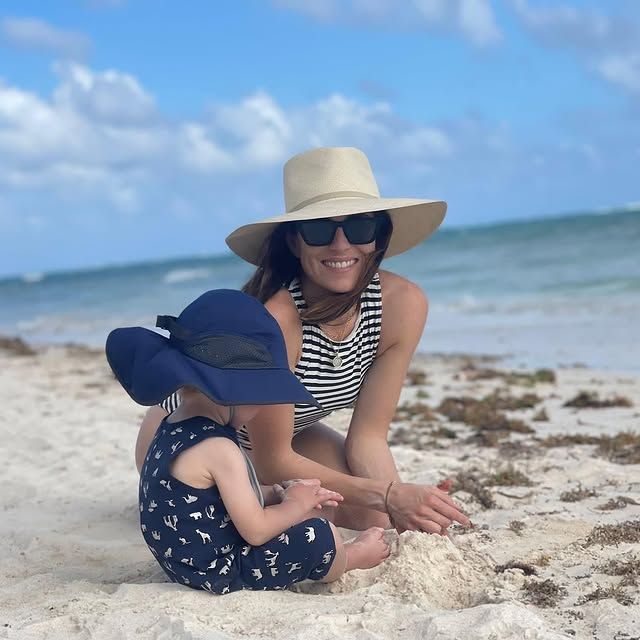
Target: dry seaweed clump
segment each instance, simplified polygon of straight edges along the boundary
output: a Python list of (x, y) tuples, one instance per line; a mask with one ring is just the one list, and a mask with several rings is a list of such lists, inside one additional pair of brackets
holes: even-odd
[(541, 408), (532, 418), (532, 420), (538, 422), (547, 422), (549, 421), (549, 417), (547, 412), (545, 408)]
[(538, 383), (555, 383), (556, 379), (554, 371), (549, 369), (539, 369), (533, 372), (502, 371), (490, 368), (480, 367), (476, 367), (473, 363), (469, 363), (463, 370), (468, 379), (473, 381), (499, 378), (504, 380), (508, 384), (516, 384), (526, 386), (533, 386)]
[(640, 520), (629, 520), (622, 523), (609, 525), (597, 525), (589, 534), (585, 542), (585, 546), (591, 546), (596, 544), (605, 545), (617, 545), (621, 543), (636, 543), (640, 542)]
[(431, 435), (435, 438), (455, 439), (458, 437), (456, 432), (454, 430), (444, 426), (440, 426), (432, 431)]
[(546, 579), (542, 581), (530, 580), (525, 582), (522, 588), (525, 592), (528, 601), (533, 604), (540, 607), (549, 607), (556, 606), (562, 597), (567, 596), (567, 590), (563, 587), (554, 583), (551, 579)]
[(486, 479), (484, 483), (487, 486), (532, 486), (533, 484), (532, 480), (523, 473), (511, 465), (507, 467), (490, 474)]
[(425, 372), (417, 369), (412, 369), (407, 372), (407, 381), (410, 386), (419, 386), (427, 384), (427, 376)]
[(640, 575), (640, 557), (633, 557), (623, 560), (616, 559), (612, 559), (605, 563), (597, 567), (598, 571), (607, 575), (616, 576), (622, 576), (621, 586), (637, 586)]
[(4, 351), (12, 355), (19, 356), (31, 356), (36, 355), (37, 352), (29, 345), (19, 337), (10, 337), (0, 336), (0, 351)]
[(533, 429), (520, 420), (508, 418), (496, 408), (491, 395), (481, 400), (477, 400), (469, 397), (446, 397), (435, 410), (446, 416), (452, 421), (461, 422), (480, 430), (506, 432), (533, 433)]
[(549, 565), (551, 558), (552, 557), (548, 554), (543, 553), (538, 556), (532, 560), (532, 564), (541, 567), (545, 567)]
[(526, 393), (520, 396), (511, 395), (507, 390), (496, 390), (481, 400), (497, 410), (516, 410), (533, 408), (543, 400), (539, 396), (533, 393)]
[(619, 496), (616, 498), (612, 498), (605, 503), (596, 507), (599, 510), (604, 511), (608, 511), (621, 509), (626, 508), (627, 504), (636, 505), (640, 504), (631, 498), (624, 496)]
[(436, 422), (438, 421), (438, 417), (429, 406), (421, 402), (410, 404), (408, 403), (398, 406), (394, 417), (394, 421), (411, 420), (409, 419), (418, 418), (425, 421)]
[(621, 585), (610, 585), (607, 587), (599, 586), (592, 592), (581, 597), (581, 599), (575, 604), (580, 605), (590, 602), (613, 598), (620, 604), (624, 606), (629, 606), (634, 604), (634, 599), (628, 594), (624, 590)]
[(631, 432), (621, 432), (613, 436), (603, 436), (600, 440), (598, 452), (600, 455), (607, 458), (613, 462), (620, 464), (636, 464), (640, 463), (640, 434)]
[(497, 506), (489, 490), (486, 489), (481, 480), (477, 475), (469, 472), (459, 472), (453, 480), (451, 488), (451, 493), (455, 493), (459, 491), (463, 491), (469, 494), (486, 509), (491, 509)]
[(593, 436), (582, 434), (564, 434), (562, 435), (551, 435), (539, 441), (542, 446), (547, 448), (571, 446), (574, 445), (593, 445), (601, 443), (602, 438), (598, 436)]
[(537, 569), (532, 565), (528, 563), (517, 561), (511, 561), (501, 565), (497, 565), (494, 569), (496, 573), (503, 573), (509, 569), (517, 569), (522, 571), (526, 576), (537, 575)]
[(572, 490), (563, 492), (560, 495), (560, 501), (567, 502), (576, 502), (592, 497), (597, 497), (598, 495), (596, 491), (592, 489), (583, 488), (580, 484), (578, 487)]
[(522, 521), (514, 520), (509, 523), (508, 528), (513, 532), (518, 535), (522, 535), (522, 531), (526, 528), (526, 526)]
[(564, 407), (581, 408), (599, 408), (622, 407), (632, 407), (633, 405), (629, 399), (623, 396), (614, 396), (613, 398), (605, 399), (600, 399), (596, 392), (580, 391), (575, 397), (563, 404)]

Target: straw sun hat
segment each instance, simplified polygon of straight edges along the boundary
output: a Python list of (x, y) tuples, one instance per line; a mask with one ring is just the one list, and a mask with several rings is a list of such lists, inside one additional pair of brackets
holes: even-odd
[(254, 265), (258, 265), (262, 248), (266, 240), (280, 223), (350, 215), (368, 212), (388, 211), (393, 223), (393, 232), (385, 257), (390, 257), (406, 251), (417, 245), (425, 239), (441, 224), (446, 212), (445, 201), (401, 198), (382, 198), (366, 155), (356, 148), (345, 147), (315, 148), (295, 156), (284, 165), (284, 190), (286, 213), (239, 227), (226, 238), (226, 243), (233, 252)]

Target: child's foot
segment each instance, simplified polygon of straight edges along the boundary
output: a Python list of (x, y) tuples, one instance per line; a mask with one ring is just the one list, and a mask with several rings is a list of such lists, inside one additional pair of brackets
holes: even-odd
[(375, 567), (390, 555), (390, 548), (384, 538), (384, 529), (377, 527), (371, 527), (344, 545), (347, 555), (346, 571), (357, 568), (364, 569)]

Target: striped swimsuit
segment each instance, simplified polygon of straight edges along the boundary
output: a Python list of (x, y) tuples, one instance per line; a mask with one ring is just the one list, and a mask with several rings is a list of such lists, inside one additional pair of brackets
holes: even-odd
[[(294, 371), (295, 375), (318, 401), (322, 408), (295, 404), (294, 435), (331, 414), (334, 410), (351, 407), (357, 399), (366, 374), (375, 359), (380, 337), (382, 314), (382, 296), (379, 276), (377, 273), (361, 295), (359, 315), (352, 332), (341, 341), (334, 341), (327, 337), (319, 326), (303, 322), (301, 355)], [(290, 284), (288, 289), (299, 312), (307, 307), (302, 292), (299, 279), (295, 278)], [(252, 450), (246, 429), (242, 427), (238, 432), (238, 439), (243, 448)], [(178, 399), (174, 393), (161, 404), (169, 413), (175, 409)], [(334, 367), (333, 361), (337, 352), (342, 361), (339, 367)]]

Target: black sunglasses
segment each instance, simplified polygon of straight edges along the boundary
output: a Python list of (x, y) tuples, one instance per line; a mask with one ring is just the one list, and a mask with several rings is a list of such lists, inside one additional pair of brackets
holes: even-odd
[(339, 222), (328, 219), (306, 220), (295, 223), (295, 228), (301, 235), (305, 243), (310, 246), (326, 246), (332, 243), (338, 228), (342, 229), (349, 243), (357, 245), (371, 243), (376, 239), (382, 218), (378, 216), (349, 216)]

